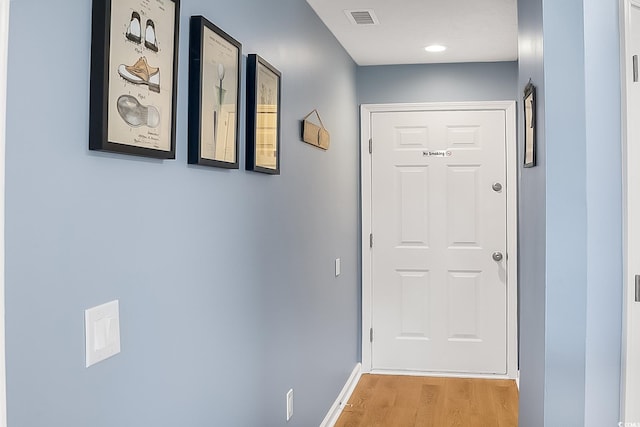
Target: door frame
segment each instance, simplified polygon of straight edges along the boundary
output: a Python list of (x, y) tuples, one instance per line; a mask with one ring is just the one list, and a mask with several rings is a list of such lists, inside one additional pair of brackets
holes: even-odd
[[(370, 330), (372, 326), (372, 252), (370, 246), (370, 235), (372, 228), (372, 183), (371, 156), (369, 149), (372, 136), (371, 117), (373, 113), (390, 112), (435, 111), (462, 111), (477, 110), (504, 111), (506, 121), (506, 181), (505, 186), (507, 198), (507, 246), (506, 250), (507, 276), (507, 375), (477, 375), (494, 378), (504, 377), (516, 379), (518, 370), (517, 363), (518, 359), (517, 348), (518, 331), (517, 296), (517, 262), (518, 258), (517, 247), (517, 153), (516, 108), (516, 101), (481, 101), (475, 102), (400, 103), (386, 104), (362, 104), (360, 108), (361, 132), (360, 148), (361, 192), (361, 254), (362, 300), (362, 372), (375, 372), (372, 368), (372, 344), (370, 340)], [(411, 372), (412, 374), (421, 375), (427, 372)], [(439, 375), (435, 372), (429, 372), (430, 375)], [(457, 376), (448, 373), (447, 376)]]
[[(621, 63), (622, 139), (623, 151), (622, 155), (623, 181), (623, 309), (621, 384), (620, 410), (622, 422), (639, 422), (639, 419), (629, 419), (632, 415), (629, 408), (637, 407), (637, 402), (640, 398), (640, 383), (637, 379), (640, 372), (640, 343), (638, 319), (640, 315), (640, 307), (635, 306), (635, 274), (640, 274), (640, 263), (637, 259), (640, 255), (640, 244), (629, 237), (640, 233), (640, 221), (636, 218), (640, 213), (640, 198), (638, 194), (639, 187), (631, 184), (640, 180), (640, 170), (636, 167), (640, 158), (640, 151), (629, 142), (633, 129), (634, 122), (628, 119), (632, 105), (631, 97), (627, 95), (628, 82), (633, 80), (633, 70), (631, 58), (633, 54), (630, 45), (627, 41), (631, 38), (630, 29), (631, 7), (640, 7), (640, 0), (620, 0), (620, 35)], [(640, 132), (640, 127), (636, 127), (636, 133)]]

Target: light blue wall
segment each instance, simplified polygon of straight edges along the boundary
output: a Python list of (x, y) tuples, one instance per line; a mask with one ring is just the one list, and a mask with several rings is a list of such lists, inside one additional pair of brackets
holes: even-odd
[(619, 2), (615, 0), (584, 0), (586, 113), (587, 143), (586, 169), (587, 173), (587, 275), (587, 314), (586, 334), (585, 427), (597, 427), (616, 424), (619, 419), (620, 397), (620, 367), (622, 292), (623, 277), (622, 270), (622, 183), (620, 90), (619, 25)]
[[(622, 277), (620, 91), (618, 5), (617, 0), (519, 1), (520, 86), (524, 87), (530, 75), (538, 86), (538, 123), (544, 131), (538, 138), (541, 161), (537, 168), (521, 171), (520, 204), (521, 218), (521, 369), (520, 426), (593, 426), (616, 425), (619, 419), (620, 340)], [(530, 230), (527, 215), (534, 225)], [(540, 343), (542, 326), (544, 342)]]
[[(303, 0), (182, 0), (180, 25), (176, 160), (162, 161), (88, 151), (89, 66), (91, 1), (14, 0), (11, 4), (6, 164), (6, 340), (9, 426), (111, 427), (116, 426), (285, 426), (285, 392), (295, 389), (295, 414), (288, 426), (318, 426), (358, 360), (359, 300), (358, 254), (358, 191), (356, 66)], [(188, 18), (201, 13), (243, 43), (244, 54), (258, 53), (282, 71), (282, 175), (275, 176), (186, 165)], [(122, 353), (89, 369), (84, 367), (83, 309), (115, 299), (120, 299)], [(332, 135), (332, 148), (325, 153), (299, 141), (299, 119), (317, 107)], [(334, 278), (333, 265), (336, 257), (342, 258), (342, 276)]]
[[(532, 168), (523, 168), (521, 159), (519, 165), (519, 326), (520, 395), (519, 422), (521, 427), (541, 427), (544, 421), (545, 324), (545, 247), (546, 243), (545, 228), (546, 149), (545, 138), (545, 86), (543, 70), (542, 0), (525, 0), (518, 2), (519, 58), (518, 97), (520, 107), (524, 88), (530, 79), (536, 86), (537, 137), (536, 158), (537, 166)], [(519, 125), (519, 152), (523, 153), (524, 128)], [(519, 123), (523, 123), (522, 108), (519, 108)]]
[(357, 75), (358, 99), (360, 104), (379, 103), (466, 101), (511, 100), (516, 98), (517, 62), (498, 62), (496, 63), (470, 63), (370, 66), (358, 67)]
[(583, 28), (582, 0), (552, 1), (545, 0), (543, 10), (545, 94), (546, 161), (546, 286), (545, 425), (584, 426), (584, 405), (587, 261), (586, 245), (587, 239), (586, 184), (586, 139)]

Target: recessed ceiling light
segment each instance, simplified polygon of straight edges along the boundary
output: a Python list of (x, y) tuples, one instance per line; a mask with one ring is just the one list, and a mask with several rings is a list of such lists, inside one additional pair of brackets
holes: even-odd
[(425, 47), (425, 51), (433, 53), (442, 52), (446, 50), (446, 47), (441, 45), (432, 45)]

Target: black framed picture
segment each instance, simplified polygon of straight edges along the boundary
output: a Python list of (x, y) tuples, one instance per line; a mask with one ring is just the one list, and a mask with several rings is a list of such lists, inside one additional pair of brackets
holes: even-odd
[(535, 99), (536, 89), (530, 80), (524, 90), (523, 104), (524, 106), (524, 167), (532, 167), (536, 165), (536, 106)]
[(91, 53), (90, 122), (89, 149), (116, 152), (165, 159), (175, 159), (175, 131), (177, 75), (177, 58), (180, 0), (93, 0)]
[(280, 112), (281, 90), (281, 73), (257, 54), (249, 54), (247, 60), (247, 107), (246, 130), (246, 169), (263, 173), (276, 175), (280, 174)]
[(240, 43), (202, 16), (192, 16), (190, 20), (189, 87), (188, 163), (234, 169), (239, 167), (238, 145), (239, 125), (239, 101), (242, 51)]

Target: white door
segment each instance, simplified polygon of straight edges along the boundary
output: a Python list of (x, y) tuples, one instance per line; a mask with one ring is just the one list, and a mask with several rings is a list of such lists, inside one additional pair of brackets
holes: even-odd
[(371, 130), (373, 148), (371, 157), (372, 279), (372, 368), (376, 370), (399, 370), (483, 374), (507, 374), (507, 282), (506, 265), (507, 229), (506, 164), (506, 111), (424, 111), (371, 113)]
[[(623, 111), (627, 127), (623, 130), (625, 137), (625, 224), (625, 291), (623, 347), (622, 399), (622, 421), (630, 424), (640, 422), (640, 351), (640, 302), (636, 302), (635, 275), (640, 275), (640, 170), (638, 166), (640, 162), (640, 122), (637, 118), (640, 113), (640, 78), (638, 74), (640, 51), (640, 1), (625, 0), (623, 9), (625, 26), (622, 40), (625, 51), (622, 62), (625, 72), (623, 99), (627, 102)], [(636, 64), (634, 68), (634, 56), (636, 56)]]

